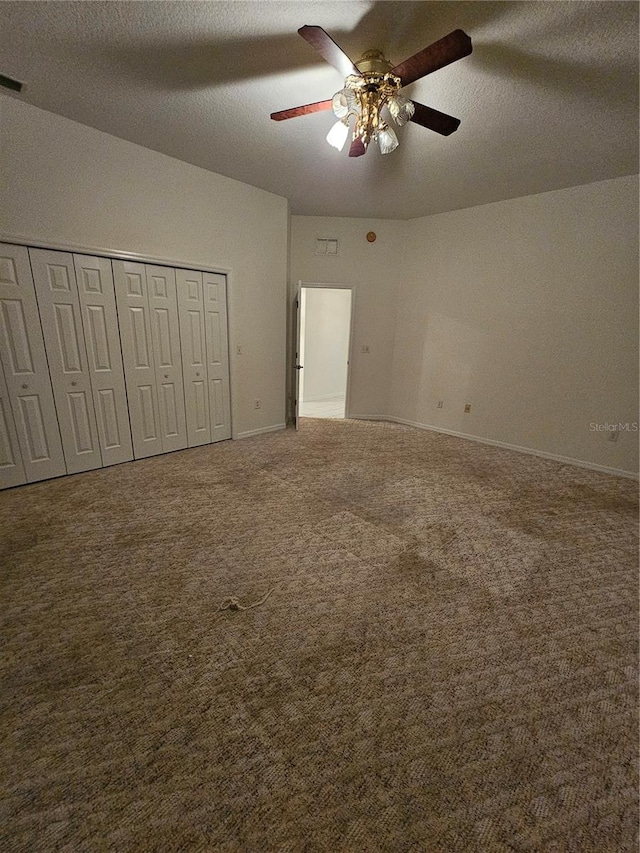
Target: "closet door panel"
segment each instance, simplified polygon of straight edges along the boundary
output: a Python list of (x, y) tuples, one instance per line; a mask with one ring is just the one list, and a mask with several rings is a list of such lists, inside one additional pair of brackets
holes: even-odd
[(226, 275), (214, 273), (203, 273), (203, 296), (205, 315), (205, 329), (207, 356), (207, 367), (211, 432), (211, 440), (216, 441), (231, 438), (228, 341), (227, 336)]
[(25, 247), (0, 244), (0, 361), (3, 365), (5, 381), (27, 481), (32, 482), (67, 473), (54, 401), (28, 252)]
[(104, 465), (115, 464), (133, 459), (133, 451), (118, 326), (114, 286), (111, 263), (108, 259), (81, 255), (73, 255), (80, 302), (97, 426)]
[(156, 384), (150, 315), (147, 297), (147, 286), (145, 265), (133, 262), (112, 261), (125, 376), (134, 453), (136, 459), (142, 458), (161, 453), (163, 448)]
[(68, 473), (75, 473), (102, 467), (102, 459), (99, 444), (77, 287), (72, 256), (64, 252), (30, 249), (29, 253), (33, 271), (40, 315)]
[(192, 447), (211, 442), (208, 390), (202, 273), (178, 269), (176, 273), (177, 294), (183, 369), (188, 446)]
[(19, 447), (17, 434), (2, 365), (0, 363), (0, 489), (25, 483), (27, 482), (26, 475)]
[(187, 436), (181, 351), (176, 289), (176, 273), (172, 268), (146, 265), (147, 288), (151, 320), (156, 376), (156, 384), (158, 392), (163, 451), (170, 451), (184, 448), (188, 446)]

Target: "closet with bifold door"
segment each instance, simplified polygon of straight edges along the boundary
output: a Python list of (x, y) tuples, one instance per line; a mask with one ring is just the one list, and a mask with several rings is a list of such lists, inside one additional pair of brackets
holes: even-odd
[(0, 488), (87, 470), (231, 438), (230, 394), (225, 275), (68, 252), (0, 243)]
[(0, 362), (3, 374), (2, 392), (2, 415), (0, 419), (0, 486), (4, 487), (58, 476), (67, 473), (45, 347), (27, 247), (0, 244)]
[(191, 447), (230, 437), (230, 404), (228, 374), (228, 355), (226, 301), (226, 278), (223, 274), (192, 271), (176, 269), (181, 342), (182, 342), (184, 383), (187, 420), (188, 442)]
[(211, 441), (219, 441), (230, 437), (230, 402), (228, 344), (228, 327), (226, 303), (226, 276), (218, 273), (203, 273), (203, 289), (208, 380), (209, 384), (209, 403), (211, 419)]
[(130, 417), (135, 456), (140, 458), (187, 447), (187, 437), (177, 303), (175, 269), (123, 261), (113, 261), (122, 346), (129, 403)]
[[(67, 469), (67, 473), (77, 473), (133, 458), (127, 415), (127, 407), (120, 350), (114, 339), (117, 332), (113, 283), (110, 267), (100, 263), (100, 259), (49, 250), (29, 249), (30, 256)], [(76, 281), (76, 268), (80, 276)]]
[(115, 290), (111, 261), (106, 258), (75, 254), (73, 257), (85, 336), (88, 361), (102, 461), (104, 466), (132, 460), (133, 452), (116, 306)]
[(26, 474), (21, 455), (18, 450), (18, 436), (16, 431), (14, 418), (11, 409), (11, 404), (2, 366), (0, 363), (0, 483), (7, 487), (21, 484), (27, 482)]

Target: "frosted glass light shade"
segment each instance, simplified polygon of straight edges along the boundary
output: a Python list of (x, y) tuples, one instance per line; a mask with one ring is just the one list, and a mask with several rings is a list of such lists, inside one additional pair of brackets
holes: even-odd
[(339, 118), (343, 118), (347, 116), (349, 112), (355, 108), (356, 99), (353, 91), (345, 88), (337, 92), (332, 99), (332, 108), (335, 115)]
[(404, 126), (412, 117), (415, 111), (415, 106), (410, 100), (401, 95), (397, 94), (389, 98), (388, 105), (389, 111), (395, 122), (400, 126)]
[(342, 120), (335, 123), (327, 134), (326, 139), (328, 143), (340, 152), (343, 148), (349, 133), (349, 126)]
[(382, 154), (390, 153), (398, 147), (399, 143), (396, 135), (392, 128), (386, 126), (378, 132), (377, 139), (380, 150)]

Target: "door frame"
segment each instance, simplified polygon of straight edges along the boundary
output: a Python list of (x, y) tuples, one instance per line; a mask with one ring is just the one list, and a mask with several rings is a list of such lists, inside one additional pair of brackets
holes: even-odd
[[(350, 290), (351, 295), (347, 366), (345, 397), (345, 419), (350, 417), (351, 371), (353, 356), (354, 323), (356, 296), (356, 285), (352, 284), (315, 282), (298, 280), (294, 296), (294, 309), (296, 297), (301, 296), (302, 288)], [(299, 345), (300, 329), (297, 329), (297, 338), (294, 342), (294, 360), (293, 371), (296, 375), (295, 363), (295, 354)], [(296, 399), (294, 410), (294, 422), (298, 422), (298, 413), (300, 401)], [(296, 387), (294, 374), (294, 390)]]

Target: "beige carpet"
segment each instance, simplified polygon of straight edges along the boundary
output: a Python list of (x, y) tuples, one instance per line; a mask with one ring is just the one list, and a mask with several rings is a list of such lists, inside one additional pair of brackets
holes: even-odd
[[(637, 483), (402, 426), (360, 422), (307, 420), (299, 434), (289, 431), (175, 453), (0, 493), (2, 592), (3, 813), (0, 817), (0, 850), (28, 852), (234, 851), (308, 851), (618, 853), (637, 850)], [(262, 606), (241, 612), (217, 609), (228, 595), (250, 604), (275, 588)]]

